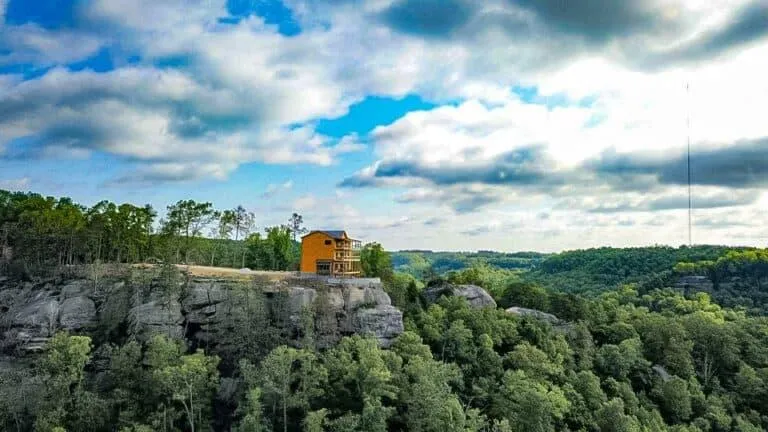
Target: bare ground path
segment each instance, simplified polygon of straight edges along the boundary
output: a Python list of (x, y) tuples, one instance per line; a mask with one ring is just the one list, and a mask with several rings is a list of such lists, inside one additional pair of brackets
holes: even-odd
[[(202, 277), (216, 277), (239, 278), (249, 279), (253, 276), (262, 276), (277, 281), (296, 275), (296, 272), (280, 271), (256, 271), (248, 269), (240, 269), (220, 267), (215, 267), (196, 265), (183, 265), (179, 264), (175, 266), (181, 271), (188, 272), (193, 276)], [(151, 264), (136, 264), (137, 267), (155, 267)]]

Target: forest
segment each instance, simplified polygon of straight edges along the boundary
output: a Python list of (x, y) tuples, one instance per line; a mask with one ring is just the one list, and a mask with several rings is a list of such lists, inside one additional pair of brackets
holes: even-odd
[(89, 207), (75, 203), (69, 198), (46, 197), (33, 193), (11, 192), (0, 190), (0, 250), (12, 248), (14, 255), (15, 270), (33, 274), (45, 273), (61, 265), (104, 263), (166, 262), (267, 270), (295, 270), (298, 264), (299, 254), (297, 238), (305, 232), (302, 215), (292, 214), (283, 225), (263, 227), (257, 231), (255, 224), (255, 215), (241, 207), (223, 210), (215, 209), (212, 203), (181, 200), (167, 207), (165, 218), (157, 220), (157, 211), (149, 205), (137, 206), (129, 203), (119, 204), (103, 201)]
[[(255, 281), (242, 282), (241, 293), (248, 314), (232, 318), (231, 329), (214, 346), (192, 346), (172, 337), (158, 334), (144, 341), (130, 337), (121, 324), (113, 322), (109, 307), (99, 311), (97, 328), (79, 332), (57, 332), (33, 358), (6, 351), (0, 359), (0, 429), (11, 431), (106, 431), (133, 432), (164, 431), (430, 431), (494, 432), (521, 431), (759, 431), (768, 429), (768, 323), (765, 290), (768, 279), (768, 250), (711, 246), (590, 249), (550, 255), (477, 253), (387, 252), (374, 243), (365, 247), (362, 257), (365, 276), (380, 277), (393, 304), (403, 312), (405, 331), (386, 349), (366, 335), (347, 336), (329, 347), (318, 340), (327, 310), (321, 305), (303, 310), (299, 335), (287, 333), (280, 312), (264, 307), (266, 295)], [(168, 217), (156, 223), (153, 208), (104, 202), (87, 209), (67, 199), (1, 192), (0, 221), (4, 251), (0, 287), (18, 283), (30, 287), (64, 267), (87, 267), (103, 261), (124, 269), (121, 282), (127, 296), (146, 285), (147, 275), (125, 268), (128, 263), (158, 260), (154, 289), (162, 292), (183, 289), (184, 277), (170, 263), (182, 262), (292, 270), (298, 250), (295, 238), (303, 229), (297, 214), (285, 225), (254, 233), (252, 214), (236, 209), (216, 212), (211, 204), (181, 201), (168, 207)], [(430, 301), (424, 293), (433, 286), (479, 285), (493, 297), (499, 307), (475, 307), (465, 297), (448, 295)], [(506, 311), (510, 308), (527, 308), (553, 315), (551, 320)], [(25, 368), (4, 367), (9, 359), (18, 359)], [(524, 266), (498, 265), (516, 259), (528, 261)], [(442, 266), (448, 257), (463, 264)]]

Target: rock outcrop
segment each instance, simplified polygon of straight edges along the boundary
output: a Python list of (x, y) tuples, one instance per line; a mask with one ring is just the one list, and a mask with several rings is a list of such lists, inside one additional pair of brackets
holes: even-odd
[(122, 321), (133, 336), (145, 340), (158, 333), (174, 338), (188, 338), (191, 344), (205, 342), (208, 346), (215, 345), (222, 332), (231, 331), (224, 323), (233, 316), (245, 316), (248, 289), (261, 290), (260, 300), (264, 313), (274, 318), (278, 314), (287, 314), (287, 323), (300, 331), (302, 310), (315, 311), (316, 325), (334, 328), (335, 338), (354, 333), (373, 335), (385, 348), (403, 331), (402, 313), (393, 306), (379, 279), (334, 279), (302, 278), (252, 287), (231, 279), (197, 278), (183, 282), (176, 294), (169, 294), (154, 281), (144, 288), (128, 286), (122, 281), (100, 281), (98, 289), (90, 280), (73, 280), (57, 283), (53, 280), (35, 283), (12, 283), (6, 280), (0, 283), (0, 324), (3, 332), (0, 336), (0, 350), (7, 352), (20, 350), (30, 352), (42, 350), (49, 337), (59, 330), (88, 334), (107, 313), (110, 320)]
[(27, 282), (13, 286), (0, 286), (0, 308), (3, 312), (1, 323), (4, 329), (2, 340), (3, 347), (16, 349), (25, 352), (36, 352), (42, 350), (49, 337), (60, 329), (70, 330), (78, 330), (88, 327), (94, 323), (97, 315), (94, 301), (90, 297), (92, 293), (92, 283), (85, 280), (74, 280), (64, 284), (56, 284), (52, 279), (35, 283)]
[(521, 316), (530, 316), (540, 320), (546, 321), (554, 325), (559, 325), (564, 323), (560, 319), (553, 315), (545, 312), (533, 309), (524, 308), (520, 307), (511, 307), (504, 310), (508, 313)]
[[(403, 332), (402, 312), (391, 306), (391, 299), (385, 291), (379, 279), (315, 279), (298, 278), (286, 281), (284, 286), (272, 286), (264, 292), (267, 302), (278, 308), (277, 299), (284, 299), (289, 322), (297, 332), (302, 325), (301, 316), (303, 310), (315, 311), (316, 321), (318, 315), (323, 315), (324, 323), (315, 322), (316, 327), (332, 327), (338, 330), (338, 337), (347, 334), (368, 334), (374, 336), (384, 348), (389, 346), (394, 338)], [(194, 280), (189, 285), (186, 296), (182, 301), (182, 312), (186, 325), (196, 328), (192, 337), (201, 342), (215, 343), (217, 333), (228, 330), (220, 327), (224, 317), (233, 314), (237, 315), (243, 298), (243, 292), (232, 297), (234, 287), (227, 281), (218, 281)], [(317, 328), (319, 334), (325, 329)]]
[(671, 374), (662, 366), (657, 364), (652, 366), (652, 370), (660, 377), (663, 382), (667, 382), (673, 378)]
[(79, 330), (87, 327), (94, 323), (96, 319), (96, 310), (94, 301), (87, 297), (83, 296), (69, 297), (61, 303), (59, 310), (59, 321), (60, 327), (66, 330)]
[(184, 318), (181, 312), (181, 304), (175, 300), (167, 301), (156, 300), (131, 308), (129, 314), (129, 322), (132, 333), (141, 339), (147, 339), (156, 333), (164, 334), (171, 338), (182, 338), (184, 334)]
[(373, 308), (362, 308), (355, 311), (352, 317), (352, 333), (375, 336), (381, 346), (386, 348), (391, 345), (394, 339), (404, 332), (402, 312), (396, 308), (390, 305), (378, 305)]
[(497, 306), (493, 298), (481, 287), (474, 285), (460, 285), (444, 284), (427, 288), (424, 292), (424, 296), (430, 303), (434, 303), (442, 296), (457, 296), (465, 298), (472, 308), (483, 308), (487, 307), (496, 308)]

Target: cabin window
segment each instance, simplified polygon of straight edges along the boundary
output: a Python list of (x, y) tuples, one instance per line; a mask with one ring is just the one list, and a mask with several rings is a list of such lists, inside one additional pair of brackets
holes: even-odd
[(327, 246), (332, 245), (332, 241), (330, 240), (325, 240), (324, 244)]
[(330, 275), (331, 273), (331, 262), (329, 261), (322, 261), (318, 260), (316, 263), (316, 273), (319, 275)]

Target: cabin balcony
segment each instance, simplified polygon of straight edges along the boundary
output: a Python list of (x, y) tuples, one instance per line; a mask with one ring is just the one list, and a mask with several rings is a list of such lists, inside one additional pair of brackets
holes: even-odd
[(360, 256), (359, 252), (350, 250), (336, 250), (334, 253), (334, 261), (360, 261)]

